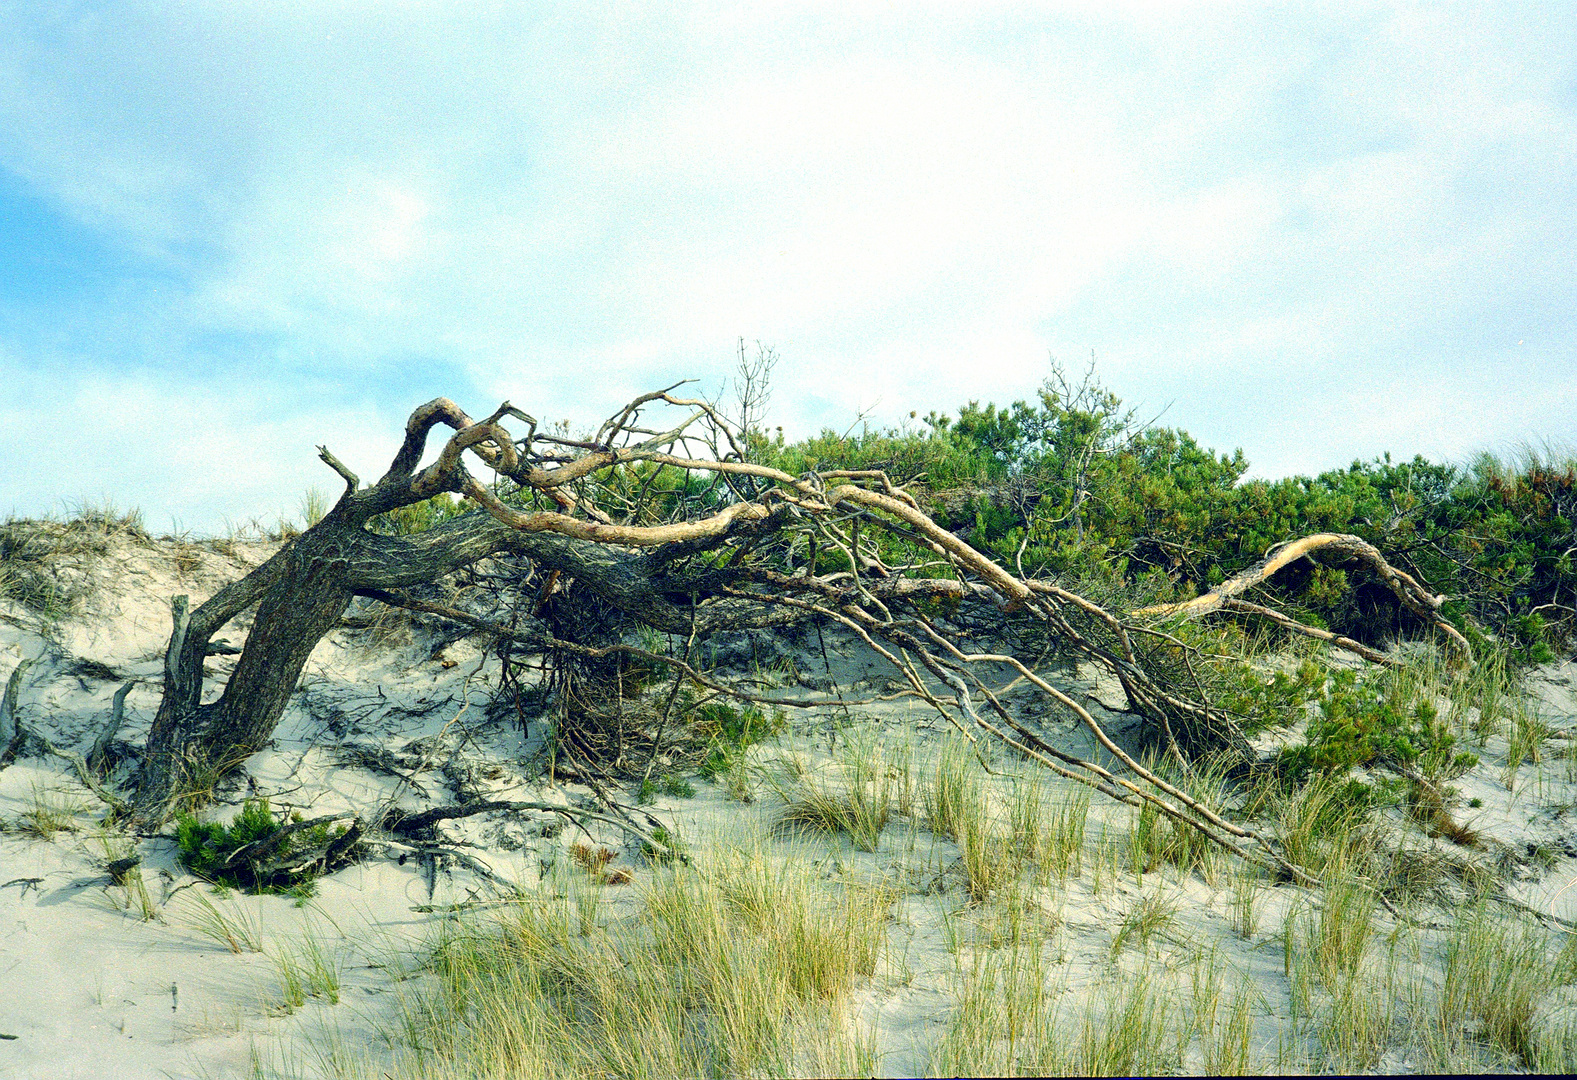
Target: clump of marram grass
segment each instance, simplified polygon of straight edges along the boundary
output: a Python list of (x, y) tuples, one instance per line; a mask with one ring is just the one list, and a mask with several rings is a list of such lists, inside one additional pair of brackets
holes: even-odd
[(1010, 808), (1010, 832), (1009, 843), (1014, 856), (1021, 861), (1038, 865), (1047, 860), (1050, 847), (1045, 818), (1047, 795), (1044, 781), (1038, 773), (1015, 780)]
[[(1132, 869), (1137, 878), (1169, 862), (1185, 873), (1197, 871), (1207, 883), (1215, 884), (1223, 865), (1222, 850), (1195, 827), (1162, 813), (1156, 804), (1147, 800), (1134, 815), (1128, 839), (1128, 853)], [(1216, 755), (1184, 770), (1179, 768), (1170, 759), (1148, 762), (1150, 769), (1216, 813), (1222, 812), (1227, 799), (1227, 758)]]
[(922, 805), (927, 827), (936, 835), (957, 840), (962, 836), (963, 823), (978, 814), (981, 798), (979, 774), (975, 763), (973, 745), (961, 735), (953, 734), (943, 744), (930, 779), (923, 792)]
[(43, 787), (35, 781), (30, 783), (30, 798), (25, 807), (8, 826), (18, 832), (42, 840), (51, 840), (60, 832), (78, 832), (82, 827), (81, 817), (92, 810), (92, 805), (82, 798), (56, 788)]
[(1053, 801), (1045, 817), (1046, 825), (1044, 844), (1045, 865), (1062, 883), (1082, 873), (1084, 843), (1090, 805), (1089, 789), (1083, 788), (1061, 795)]
[(1254, 1009), (1261, 999), (1240, 972), (1235, 972), (1237, 985), (1229, 1000), (1226, 991), (1227, 967), (1215, 947), (1198, 954), (1190, 966), (1191, 993), (1188, 1002), (1191, 1022), (1178, 1033), (1181, 1042), (1198, 1039), (1202, 1064), (1207, 1075), (1242, 1075), (1249, 1072)]
[(1248, 865), (1239, 865), (1232, 876), (1232, 888), (1229, 906), (1229, 916), (1233, 932), (1245, 940), (1252, 940), (1259, 930), (1260, 914), (1258, 905), (1261, 881)]
[(280, 1010), (289, 1013), (304, 1006), (308, 997), (319, 997), (331, 1004), (338, 1004), (340, 1000), (341, 961), (337, 952), (324, 944), (314, 932), (307, 930), (294, 944), (280, 943), (273, 958), (276, 971), (279, 975), (281, 1000)]
[(842, 1019), (844, 995), (878, 963), (893, 893), (878, 885), (820, 881), (795, 860), (775, 869), (758, 850), (733, 851), (699, 865), (659, 870), (634, 917), (587, 920), (573, 890), (527, 894), (504, 916), (444, 925), (426, 964), (437, 985), (408, 1009), (408, 1036), (389, 1075), (432, 1077), (527, 1075), (557, 1077), (600, 1075), (655, 1077), (800, 1073), (815, 1060), (872, 1063), (873, 1051)]
[(1178, 901), (1158, 890), (1141, 896), (1130, 906), (1113, 935), (1109, 953), (1114, 960), (1128, 946), (1137, 940), (1140, 944), (1148, 944), (1152, 937), (1165, 931), (1175, 920), (1178, 907)]
[(246, 951), (262, 952), (262, 921), (255, 912), (248, 911), (244, 905), (228, 903), (222, 908), (199, 890), (193, 890), (186, 901), (189, 924), (195, 931), (235, 953)]
[(977, 903), (969, 920), (975, 930), (968, 941), (955, 937), (958, 945), (969, 944), (989, 950), (1045, 940), (1063, 923), (1062, 901), (1046, 902), (1044, 895), (1038, 895), (1020, 879), (1007, 884), (1001, 892), (991, 894), (992, 903)]
[(1176, 1071), (1180, 1063), (1179, 1042), (1173, 1035), (1178, 1010), (1173, 996), (1146, 968), (1102, 980), (1078, 995), (1082, 1010), (1065, 1001), (1064, 986), (1054, 984), (1045, 951), (1037, 942), (980, 957), (960, 972), (959, 1004), (944, 1035), (932, 1049), (926, 1076), (1152, 1075)]
[(1348, 864), (1337, 857), (1328, 866), (1326, 883), (1311, 915), (1295, 904), (1287, 914), (1282, 931), (1284, 966), (1290, 985), (1291, 1018), (1283, 1037), (1290, 1035), (1293, 1047), (1312, 1037), (1312, 1060), (1281, 1060), (1282, 1067), (1301, 1069), (1313, 1066), (1347, 1072), (1374, 1069), (1388, 1048), (1401, 1045), (1405, 1015), (1399, 992), (1398, 957), (1399, 929), (1390, 933), (1390, 959), (1383, 967), (1374, 955), (1378, 932), (1375, 923), (1379, 897), (1370, 884), (1354, 877)]
[(1502, 649), (1490, 649), (1482, 655), (1456, 686), (1452, 699), (1469, 732), (1482, 750), (1490, 737), (1499, 733), (1508, 713), (1518, 699), (1516, 677), (1506, 651)]
[(801, 758), (791, 756), (784, 760), (777, 776), (768, 772), (768, 779), (783, 805), (779, 818), (780, 824), (791, 829), (846, 833), (862, 851), (875, 852), (893, 813), (895, 790), (901, 789), (901, 770), (889, 764), (887, 748), (869, 731), (861, 733), (846, 733), (832, 769), (810, 770)]
[(1326, 989), (1333, 992), (1354, 979), (1364, 958), (1374, 931), (1374, 916), (1378, 899), (1368, 887), (1350, 880), (1337, 878), (1327, 885), (1312, 937), (1312, 950), (1317, 972)]
[[(1446, 947), (1444, 979), (1438, 1002), (1438, 1024), (1448, 1047), (1465, 1040), (1469, 1024), (1475, 1028), (1474, 1035), (1527, 1067), (1536, 1067), (1541, 1051), (1537, 1021), (1542, 998), (1573, 973), (1557, 957), (1551, 957), (1545, 932), (1530, 923), (1505, 921), (1481, 904), (1463, 915)], [(1547, 1039), (1541, 1048), (1547, 1056), (1551, 1044)]]
[(1514, 790), (1518, 772), (1524, 763), (1542, 764), (1545, 757), (1544, 744), (1553, 731), (1551, 726), (1543, 721), (1536, 710), (1525, 700), (1520, 699), (1512, 706), (1507, 734), (1507, 757), (1502, 773), (1502, 782), (1508, 791)]
[(134, 909), (143, 922), (163, 921), (161, 912), (148, 890), (140, 863), (140, 858), (135, 841), (122, 835), (104, 832), (95, 837), (102, 853), (103, 866), (110, 878), (109, 887), (104, 891), (116, 909), (129, 912)]
[(960, 971), (958, 990), (959, 1003), (946, 1032), (931, 1051), (927, 1075), (936, 1076), (1055, 1074), (1039, 1067), (1051, 1042), (1047, 1028), (1055, 1019), (1054, 995), (1059, 988), (1050, 985), (1050, 971), (1044, 951), (1036, 944), (977, 954), (972, 963)]
[(1000, 892), (1019, 879), (1023, 872), (1024, 862), (1008, 836), (1002, 835), (993, 825), (985, 799), (981, 795), (960, 823), (958, 840), (967, 893), (972, 901), (984, 901)]
[(1361, 837), (1372, 813), (1366, 792), (1326, 775), (1314, 775), (1302, 786), (1289, 789), (1272, 785), (1262, 790), (1254, 802), (1276, 826), (1276, 834), (1286, 859), (1320, 877), (1332, 862), (1351, 858), (1352, 844)]
[(920, 792), (925, 823), (933, 834), (954, 840), (959, 846), (967, 893), (972, 901), (984, 901), (1018, 880), (1027, 865), (1040, 862), (1055, 842), (1043, 835), (1044, 789), (1038, 780), (1019, 780), (1010, 806), (1005, 829), (995, 820), (970, 741), (954, 734), (944, 744)]

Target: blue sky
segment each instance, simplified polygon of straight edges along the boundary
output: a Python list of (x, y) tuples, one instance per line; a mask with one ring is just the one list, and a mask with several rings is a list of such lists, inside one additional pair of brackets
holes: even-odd
[(690, 376), (717, 390), (739, 336), (779, 351), (772, 420), (796, 435), (981, 401), (1031, 397), (1054, 356), (1075, 370), (1094, 352), (1099, 376), (1128, 402), (1224, 451), (1242, 446), (1260, 476), (1323, 470), (1386, 451), (1451, 460), (1544, 440), (1577, 445), (1577, 23), (1568, 4), (785, 4), (69, 3), (0, 3), (0, 494), (0, 512), (36, 515), (106, 498), (143, 508), (150, 526), (218, 530), (228, 521), (293, 513), (307, 487), (338, 488), (313, 448), (323, 442), (366, 478), (381, 474), (411, 408), (440, 394), (483, 416), (505, 397), (540, 417), (594, 423), (635, 393)]

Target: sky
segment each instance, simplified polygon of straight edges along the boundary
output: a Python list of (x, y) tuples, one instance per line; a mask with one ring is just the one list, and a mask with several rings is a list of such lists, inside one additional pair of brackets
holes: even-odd
[(0, 515), (40, 516), (94, 504), (141, 508), (149, 529), (207, 532), (296, 514), (307, 489), (340, 490), (315, 450), (322, 443), (367, 480), (383, 474), (411, 409), (439, 395), (482, 417), (506, 399), (536, 416), (591, 427), (636, 394), (688, 377), (721, 394), (740, 338), (778, 352), (769, 419), (791, 438), (983, 402), (1031, 398), (1055, 362), (1077, 374), (1088, 364), (1125, 402), (1223, 452), (1242, 447), (1258, 477), (1317, 472), (1384, 453), (1452, 461), (1529, 444), (1577, 445), (1577, 21), (1562, 3), (1382, 4), (993, 3), (679, 4), (53, 2), (0, 0)]

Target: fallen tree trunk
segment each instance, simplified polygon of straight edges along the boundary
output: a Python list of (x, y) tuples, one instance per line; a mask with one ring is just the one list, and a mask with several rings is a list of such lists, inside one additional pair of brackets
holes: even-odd
[[(703, 528), (663, 526), (614, 532), (620, 546), (588, 535), (583, 523), (553, 511), (532, 516), (524, 529), (513, 507), (499, 520), (473, 514), (411, 537), (384, 536), (366, 528), (373, 517), (446, 491), (486, 492), (465, 470), (457, 449), (474, 449), (492, 461), (514, 446), (493, 419), (476, 424), (448, 400), (440, 399), (413, 412), (405, 441), (385, 477), (367, 490), (324, 448), (319, 454), (347, 479), (346, 492), (329, 514), (248, 575), (222, 589), (192, 612), (184, 595), (172, 599), (173, 631), (166, 651), (164, 692), (138, 776), (135, 806), (146, 824), (165, 820), (182, 805), (203, 798), (220, 776), (266, 745), (314, 647), (338, 623), (354, 597), (430, 581), (496, 554), (520, 555), (539, 568), (573, 574), (578, 583), (657, 629), (686, 632), (698, 618), (704, 630), (784, 622), (784, 613), (724, 603), (697, 614), (674, 598), (662, 572), (667, 561), (688, 550), (700, 550), (773, 522), (770, 511), (728, 509)], [(235, 617), (255, 606), (257, 614), (235, 669), (218, 700), (203, 703), (203, 660), (215, 651), (211, 638)], [(458, 429), (436, 463), (419, 473), (413, 471), (429, 431), (439, 421)], [(626, 548), (635, 542), (657, 549), (653, 557)], [(481, 444), (492, 439), (491, 454)]]
[[(967, 651), (928, 614), (935, 603), (968, 604), (1039, 627), (1065, 651), (1114, 673), (1134, 707), (1177, 749), (1178, 739), (1247, 748), (1234, 718), (1151, 670), (1131, 640), (1127, 622), (1056, 584), (1017, 577), (934, 522), (903, 489), (878, 470), (828, 470), (796, 476), (745, 460), (739, 440), (709, 403), (674, 398), (667, 391), (641, 396), (604, 424), (590, 441), (540, 435), (533, 419), (506, 403), (480, 423), (443, 398), (413, 411), (402, 444), (384, 477), (368, 488), (324, 447), (319, 456), (347, 482), (333, 510), (261, 566), (190, 612), (185, 596), (174, 598), (163, 694), (138, 777), (134, 814), (145, 824), (159, 823), (268, 741), (314, 647), (359, 595), (428, 612), (514, 640), (539, 642), (571, 663), (602, 665), (634, 652), (702, 685), (729, 692), (684, 660), (603, 640), (568, 641), (542, 619), (543, 608), (570, 588), (636, 624), (694, 641), (719, 632), (826, 619), (848, 627), (893, 664), (913, 694), (937, 707), (963, 731), (985, 733), (1116, 798), (1146, 802), (1234, 851), (1301, 876), (1262, 837), (1223, 818), (1116, 746), (1091, 713), (1009, 653)], [(1079, 721), (1121, 762), (1128, 776), (1058, 753), (1016, 722), (976, 672), (981, 665), (1006, 665)], [(519, 563), (516, 616), (506, 625), (398, 593), (490, 557), (508, 555)], [(1151, 613), (1208, 611), (1304, 555), (1363, 559), (1420, 609), (1434, 614), (1437, 601), (1357, 538), (1322, 534), (1290, 546), (1209, 597)], [(482, 509), (412, 536), (385, 536), (368, 528), (373, 518), (444, 492), (461, 493)], [(220, 627), (253, 607), (257, 615), (233, 673), (216, 700), (203, 702), (203, 662)], [(408, 836), (446, 817), (499, 809), (549, 809), (501, 802), (418, 814), (385, 825)], [(429, 433), (439, 423), (455, 429), (433, 464), (417, 472)], [(642, 427), (642, 411), (657, 406), (689, 410), (675, 425)], [(499, 482), (484, 486), (466, 468), (468, 454), (496, 472)], [(517, 440), (501, 424), (506, 416), (529, 425)], [(992, 720), (974, 703), (978, 695), (1000, 719)]]

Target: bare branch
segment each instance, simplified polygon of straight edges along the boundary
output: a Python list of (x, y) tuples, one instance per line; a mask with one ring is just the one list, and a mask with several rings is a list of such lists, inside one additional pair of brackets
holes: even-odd
[(1441, 617), (1439, 611), (1446, 598), (1431, 593), (1410, 575), (1390, 565), (1375, 547), (1359, 537), (1349, 534), (1320, 533), (1279, 546), (1264, 559), (1201, 596), (1185, 602), (1154, 606), (1136, 611), (1135, 615), (1174, 615), (1197, 616), (1223, 608), (1226, 600), (1269, 578), (1281, 569), (1304, 557), (1330, 563), (1357, 561), (1367, 566), (1383, 580), (1400, 602), (1426, 622), (1441, 630), (1468, 662), (1472, 662), (1472, 650), (1464, 636)]
[(345, 480), (347, 487), (347, 492), (353, 493), (358, 489), (360, 482), (356, 474), (341, 462), (327, 449), (326, 445), (320, 445), (317, 449), (320, 458), (333, 469)]

